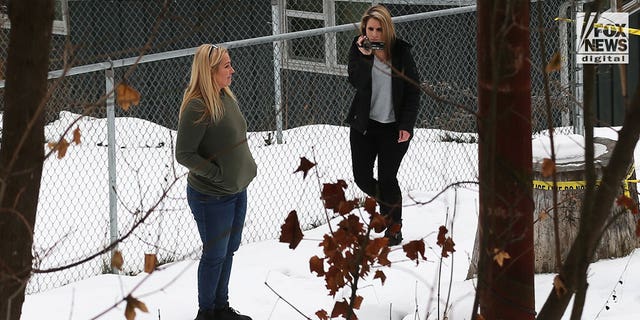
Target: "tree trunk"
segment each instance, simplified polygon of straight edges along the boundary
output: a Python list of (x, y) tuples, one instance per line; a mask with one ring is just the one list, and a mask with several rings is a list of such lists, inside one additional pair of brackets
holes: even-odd
[[(569, 161), (565, 159), (556, 159), (556, 173), (558, 184), (558, 199), (556, 211), (559, 217), (559, 230), (563, 230), (557, 235), (560, 243), (560, 253), (563, 260), (576, 237), (580, 223), (582, 206), (582, 200), (585, 194), (585, 164), (583, 160), (577, 161)], [(622, 257), (628, 255), (636, 248), (640, 247), (640, 239), (635, 234), (635, 218), (623, 207), (615, 206), (611, 211), (611, 216), (619, 216), (603, 234), (601, 242), (592, 256), (592, 262), (601, 259)], [(534, 227), (535, 267), (535, 273), (554, 273), (559, 271), (561, 266), (556, 263), (556, 253), (554, 242), (556, 235), (554, 231), (552, 218), (538, 220)], [(553, 207), (552, 186), (550, 179), (543, 177), (541, 163), (534, 163), (534, 185), (533, 196), (536, 213), (550, 212)], [(603, 167), (608, 164), (616, 142), (607, 138), (595, 137), (594, 142), (607, 148), (606, 152), (595, 157), (594, 162), (597, 178), (601, 179)], [(638, 197), (636, 184), (623, 181), (616, 192), (617, 196), (627, 195), (637, 203)], [(631, 169), (629, 175), (624, 180), (635, 180), (635, 172)]]
[[(535, 319), (534, 290), (534, 277), (532, 175), (530, 49), (529, 40), (529, 0), (490, 0), (478, 2), (478, 31), (477, 42), (479, 73), (478, 95), (479, 101), (479, 148), (480, 218), (479, 229), (480, 251), (478, 270), (478, 290), (476, 302), (484, 319)], [(502, 266), (498, 265), (499, 257), (509, 255)]]
[(44, 154), (44, 133), (43, 112), (46, 93), (52, 25), (54, 14), (54, 0), (21, 0), (9, 2), (8, 14), (11, 25), (7, 57), (2, 142), (0, 149), (0, 319), (16, 320), (20, 318), (26, 285), (31, 274), (33, 233), (35, 222)]

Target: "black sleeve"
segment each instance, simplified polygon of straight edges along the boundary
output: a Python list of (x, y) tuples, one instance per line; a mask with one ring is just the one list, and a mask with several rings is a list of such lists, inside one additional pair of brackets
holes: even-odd
[(371, 68), (373, 61), (373, 55), (363, 55), (359, 50), (356, 43), (358, 37), (355, 37), (350, 47), (348, 59), (348, 79), (351, 85), (355, 87), (358, 90), (365, 88), (371, 85)]

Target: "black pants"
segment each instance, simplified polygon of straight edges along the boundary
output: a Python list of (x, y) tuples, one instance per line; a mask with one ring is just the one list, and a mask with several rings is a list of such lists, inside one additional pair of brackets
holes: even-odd
[[(365, 135), (354, 129), (350, 129), (350, 139), (354, 180), (358, 187), (367, 194), (377, 200), (380, 207), (380, 213), (396, 223), (400, 223), (402, 216), (402, 195), (397, 179), (397, 175), (401, 162), (409, 147), (409, 142), (397, 143), (399, 131), (395, 123), (384, 124), (371, 120)], [(378, 161), (377, 181), (374, 177), (373, 170), (376, 157)]]

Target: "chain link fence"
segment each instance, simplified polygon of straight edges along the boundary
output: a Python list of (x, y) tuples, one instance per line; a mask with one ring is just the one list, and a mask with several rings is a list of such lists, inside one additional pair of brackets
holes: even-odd
[[(199, 258), (200, 241), (186, 201), (184, 169), (174, 162), (173, 151), (180, 101), (189, 76), (193, 48), (203, 43), (227, 44), (236, 72), (232, 86), (249, 125), (249, 142), (259, 166), (259, 174), (249, 188), (249, 207), (243, 242), (277, 238), (287, 212), (297, 209), (303, 226), (309, 228), (321, 223), (325, 216), (320, 197), (321, 184), (343, 179), (348, 183), (348, 197), (364, 196), (353, 183), (345, 117), (354, 93), (346, 79), (347, 51), (354, 36), (358, 35), (356, 24), (371, 1), (316, 0), (220, 1), (55, 0), (58, 6), (51, 57), (51, 70), (61, 70), (68, 66), (86, 66), (68, 70), (65, 76), (50, 79), (51, 98), (47, 105), (46, 139), (52, 143), (65, 134), (68, 140), (76, 127), (82, 131), (82, 144), (70, 146), (64, 158), (49, 157), (45, 162), (34, 241), (35, 268), (46, 272), (34, 274), (26, 290), (32, 293), (110, 271), (109, 252), (78, 266), (54, 272), (46, 271), (90, 256), (110, 244), (107, 102), (105, 98), (105, 74), (113, 68), (116, 83), (124, 82), (141, 92), (141, 102), (128, 110), (115, 108), (117, 236), (127, 238), (118, 245), (125, 258), (124, 273), (135, 274), (143, 269), (144, 253), (156, 253), (160, 263)], [(383, 0), (395, 18), (397, 35), (412, 44), (423, 87), (443, 100), (422, 94), (416, 133), (402, 166), (400, 182), (405, 195), (414, 191), (439, 190), (456, 181), (477, 179), (476, 152), (476, 84), (477, 74), (475, 1)], [(542, 67), (559, 48), (559, 40), (573, 39), (572, 27), (563, 32), (554, 18), (572, 11), (560, 1), (540, 1), (531, 4), (533, 129), (538, 132), (546, 128)], [(572, 85), (574, 70), (565, 70), (567, 77), (550, 74), (554, 126), (570, 130), (573, 108)], [(293, 173), (301, 156), (317, 163), (317, 171), (305, 179)], [(142, 54), (162, 60), (126, 65), (122, 61)], [(2, 33), (2, 56), (6, 58), (7, 22)], [(539, 49), (543, 35), (546, 48), (544, 56)], [(446, 153), (441, 152), (442, 142), (447, 144)]]

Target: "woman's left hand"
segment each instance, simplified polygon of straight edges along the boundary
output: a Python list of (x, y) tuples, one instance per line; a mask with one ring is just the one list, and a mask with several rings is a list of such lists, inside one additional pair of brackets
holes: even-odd
[(400, 143), (408, 141), (411, 136), (411, 135), (408, 131), (404, 130), (400, 130), (399, 133), (398, 143)]

